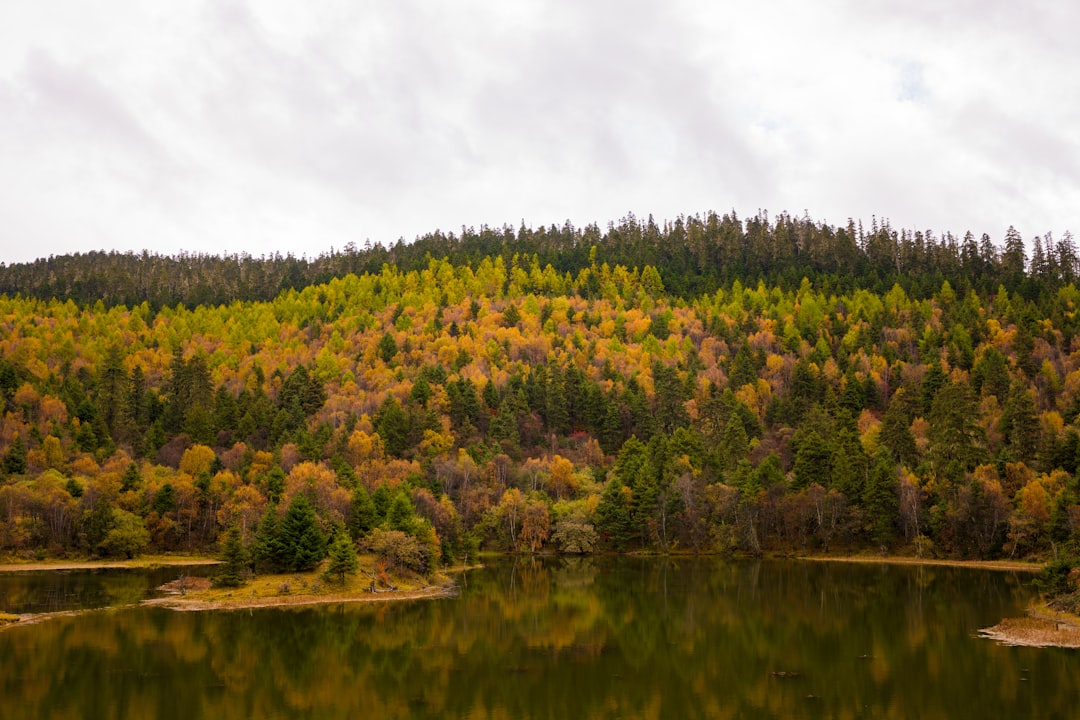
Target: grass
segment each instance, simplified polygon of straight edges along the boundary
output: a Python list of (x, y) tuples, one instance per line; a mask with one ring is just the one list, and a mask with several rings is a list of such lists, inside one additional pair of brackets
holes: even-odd
[(211, 587), (205, 580), (201, 583), (193, 578), (189, 589), (182, 594), (175, 594), (148, 602), (178, 609), (234, 609), (286, 605), (297, 605), (349, 601), (371, 601), (439, 596), (446, 593), (452, 584), (449, 577), (440, 572), (429, 578), (406, 572), (397, 572), (381, 578), (375, 583), (377, 592), (372, 592), (372, 575), (375, 562), (372, 556), (360, 556), (361, 571), (353, 575), (346, 575), (344, 584), (340, 582), (340, 576), (324, 577), (322, 570), (326, 563), (311, 572), (265, 575), (256, 576), (240, 587)]
[(999, 624), (979, 631), (979, 635), (1006, 645), (1038, 647), (1053, 647), (1080, 648), (1080, 628), (1075, 624), (1076, 616), (1060, 617), (1056, 614), (1052, 617), (1043, 616), (1045, 609), (1040, 608), (1027, 617), (1003, 619)]

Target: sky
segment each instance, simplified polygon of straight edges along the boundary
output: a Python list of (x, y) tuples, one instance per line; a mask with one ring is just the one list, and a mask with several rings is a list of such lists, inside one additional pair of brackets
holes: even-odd
[(897, 228), (989, 234), (999, 246), (1010, 224), (1025, 237), (1080, 231), (1080, 4), (1058, 0), (662, 0), (466, 0), (174, 1), (7, 0), (0, 5), (0, 263), (94, 250), (315, 255), (349, 244), (390, 243), (435, 231), (460, 232), (462, 227), (608, 223), (632, 213), (661, 221), (713, 210), (747, 215), (786, 212), (833, 224), (886, 218)]

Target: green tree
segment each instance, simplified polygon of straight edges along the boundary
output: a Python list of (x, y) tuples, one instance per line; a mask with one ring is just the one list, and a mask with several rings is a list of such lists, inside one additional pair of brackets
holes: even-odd
[(408, 447), (410, 429), (408, 417), (397, 400), (392, 396), (388, 396), (381, 405), (374, 419), (375, 428), (383, 441), (384, 447), (387, 454), (400, 458)]
[(909, 467), (914, 467), (917, 453), (917, 448), (914, 436), (910, 431), (911, 420), (907, 411), (904, 399), (905, 392), (902, 388), (897, 391), (883, 417), (879, 436), (882, 444), (889, 452), (896, 462)]
[(1027, 387), (1018, 382), (1013, 386), (1005, 406), (1000, 423), (999, 429), (1007, 439), (1007, 444), (1012, 459), (1026, 463), (1030, 465), (1037, 455), (1040, 446), (1041, 436), (1033, 395)]
[(377, 346), (378, 355), (383, 362), (389, 365), (398, 351), (397, 344), (390, 332), (386, 332), (380, 340)]
[(272, 503), (267, 506), (262, 520), (256, 532), (252, 549), (252, 559), (257, 567), (276, 572), (286, 569), (289, 564), (289, 558), (281, 537), (281, 524), (278, 518), (276, 506)]
[(622, 552), (627, 548), (633, 532), (629, 503), (631, 492), (618, 477), (613, 477), (606, 485), (597, 507), (595, 525), (602, 539), (615, 551)]
[(899, 519), (899, 488), (896, 466), (886, 450), (879, 450), (874, 460), (867, 483), (862, 494), (862, 504), (866, 514), (868, 530), (872, 541), (879, 546), (885, 546), (893, 539)]
[(26, 472), (26, 460), (27, 452), (21, 436), (17, 434), (12, 442), (9, 446), (8, 450), (4, 457), (3, 466), (6, 473), (11, 474), (21, 474)]
[(281, 524), (280, 538), (288, 568), (297, 571), (311, 569), (326, 556), (326, 539), (319, 527), (315, 511), (304, 493), (298, 493), (293, 499)]
[(240, 587), (245, 583), (244, 574), (250, 562), (249, 554), (243, 544), (240, 530), (237, 525), (232, 525), (225, 534), (222, 544), (220, 558), (222, 562), (213, 580), (214, 585), (221, 587)]
[(411, 500), (405, 492), (398, 492), (394, 496), (386, 515), (386, 523), (387, 529), (400, 531), (409, 534), (414, 534), (417, 522), (417, 517)]
[(112, 513), (112, 522), (111, 526), (98, 546), (98, 550), (102, 555), (121, 556), (130, 559), (144, 551), (150, 542), (150, 534), (143, 519), (131, 513), (121, 509), (114, 509)]
[(348, 527), (349, 532), (353, 540), (357, 541), (364, 537), (373, 529), (378, 526), (378, 513), (371, 496), (362, 485), (357, 485), (353, 492), (351, 500)]
[(985, 459), (985, 433), (977, 423), (978, 407), (969, 385), (965, 383), (947, 383), (935, 396), (929, 417), (930, 460), (939, 476), (952, 483), (958, 483), (965, 473), (973, 469), (977, 464)]
[(329, 562), (325, 574), (328, 577), (338, 576), (340, 584), (344, 585), (346, 574), (355, 574), (359, 567), (359, 563), (355, 547), (344, 527), (339, 527), (329, 548)]

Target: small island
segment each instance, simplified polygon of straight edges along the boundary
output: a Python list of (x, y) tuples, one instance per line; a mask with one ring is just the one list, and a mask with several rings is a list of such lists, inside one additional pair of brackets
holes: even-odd
[(343, 581), (327, 574), (332, 561), (328, 560), (312, 571), (254, 576), (237, 587), (216, 586), (212, 578), (183, 576), (160, 587), (165, 596), (144, 601), (144, 605), (160, 606), (182, 611), (251, 609), (269, 607), (361, 602), (377, 602), (445, 597), (453, 595), (456, 587), (449, 573), (463, 568), (437, 572), (427, 577), (405, 570), (388, 573), (380, 568), (378, 559), (370, 555), (358, 557), (357, 572), (348, 574)]

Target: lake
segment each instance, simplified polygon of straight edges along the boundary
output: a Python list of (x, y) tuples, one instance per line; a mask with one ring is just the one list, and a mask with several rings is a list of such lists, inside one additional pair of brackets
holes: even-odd
[[(214, 612), (178, 612), (146, 606), (99, 610), (0, 631), (0, 718), (35, 718), (637, 718), (1074, 718), (1077, 712), (1080, 653), (1071, 650), (1004, 647), (974, 636), (978, 629), (1018, 614), (1031, 599), (1030, 575), (955, 568), (779, 561), (635, 558), (546, 558), (497, 561), (460, 577), (458, 597), (424, 601)], [(25, 579), (0, 575), (0, 599)], [(92, 574), (69, 573), (69, 583)]]

